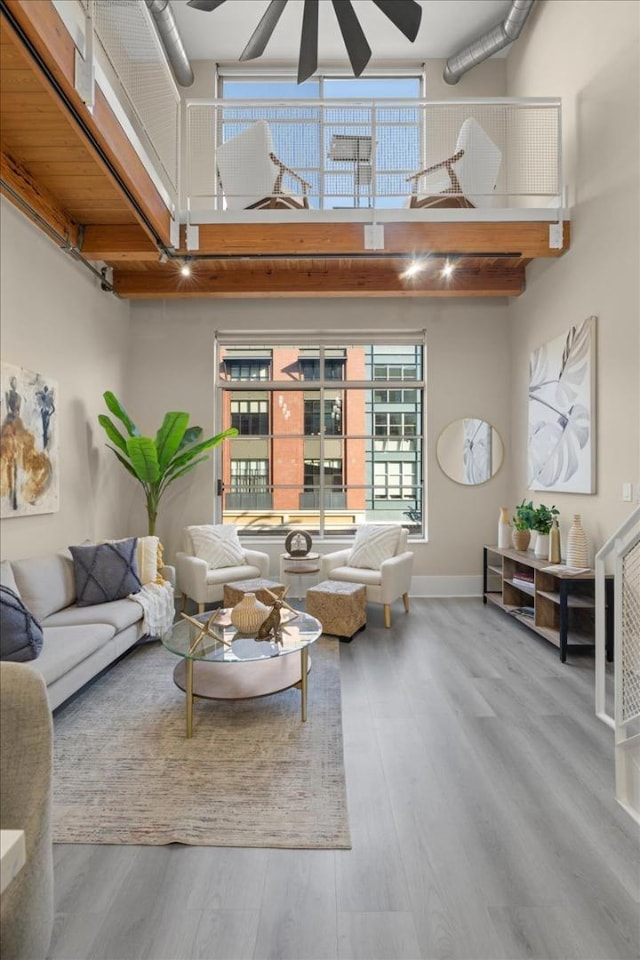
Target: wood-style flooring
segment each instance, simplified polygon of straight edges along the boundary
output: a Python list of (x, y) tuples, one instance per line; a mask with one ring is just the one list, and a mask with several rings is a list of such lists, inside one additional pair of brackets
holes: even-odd
[(616, 803), (613, 794), (613, 733), (593, 716), (594, 657), (572, 657), (562, 666), (554, 647), (482, 600), (415, 600), (409, 616), (395, 603), (392, 630), (383, 629), (381, 607), (369, 606), (369, 627), (341, 648), (345, 761), (353, 850), (347, 851), (68, 845), (55, 846), (55, 925), (50, 960), (197, 960), (264, 960), (414, 960), (520, 960), (634, 960), (640, 956), (640, 840), (637, 825)]

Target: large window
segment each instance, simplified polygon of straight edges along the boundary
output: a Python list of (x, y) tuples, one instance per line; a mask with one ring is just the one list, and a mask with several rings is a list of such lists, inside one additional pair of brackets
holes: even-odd
[[(221, 446), (224, 489), (220, 503), (223, 521), (237, 524), (245, 535), (273, 536), (300, 524), (321, 537), (351, 532), (365, 521), (404, 523), (413, 533), (423, 532), (424, 368), (422, 334), (404, 343), (362, 343), (321, 345), (276, 343), (245, 348), (230, 336), (219, 343), (218, 410), (225, 413), (219, 427), (236, 426), (240, 433)], [(270, 358), (269, 380), (262, 379), (257, 392), (252, 364), (244, 364), (243, 349), (255, 356), (257, 351)], [(226, 357), (233, 357), (232, 368)]]

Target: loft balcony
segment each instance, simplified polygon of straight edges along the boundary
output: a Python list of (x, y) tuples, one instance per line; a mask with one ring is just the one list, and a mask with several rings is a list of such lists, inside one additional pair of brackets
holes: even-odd
[[(106, 287), (126, 298), (286, 296), (517, 296), (524, 290), (526, 265), (534, 258), (559, 258), (570, 246), (561, 159), (561, 106), (558, 100), (343, 101), (183, 100), (174, 82), (145, 4), (134, 0), (84, 2), (40, 0), (6, 0), (2, 8), (1, 120), (3, 193), (72, 255), (93, 265)], [(405, 271), (413, 258), (422, 260), (423, 271), (409, 277)]]

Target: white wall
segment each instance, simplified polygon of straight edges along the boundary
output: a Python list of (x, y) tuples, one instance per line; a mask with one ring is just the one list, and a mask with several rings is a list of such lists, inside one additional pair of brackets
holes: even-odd
[[(126, 535), (127, 529), (121, 506), (124, 472), (107, 449), (96, 416), (103, 411), (102, 392), (110, 388), (121, 395), (124, 389), (129, 325), (129, 304), (101, 291), (92, 275), (60, 250), (8, 202), (2, 200), (0, 223), (1, 289), (1, 355), (3, 361), (43, 373), (59, 382), (56, 409), (59, 430), (60, 508), (57, 513), (5, 519), (0, 522), (2, 559), (39, 555), (91, 538)], [(7, 411), (2, 396), (2, 419)]]
[[(391, 331), (403, 329), (427, 330), (427, 419), (429, 543), (417, 547), (415, 576), (476, 576), (481, 568), (482, 544), (495, 541), (499, 506), (508, 502), (509, 474), (508, 462), (493, 480), (483, 486), (466, 488), (449, 480), (440, 470), (435, 459), (435, 440), (444, 426), (459, 416), (476, 416), (491, 421), (506, 441), (510, 431), (510, 368), (508, 354), (508, 308), (505, 300), (418, 301), (400, 298), (351, 300), (178, 301), (132, 303), (131, 366), (137, 373), (130, 383), (130, 408), (142, 428), (155, 430), (165, 409), (186, 409), (207, 434), (214, 432), (213, 345), (216, 331), (256, 330), (256, 343), (274, 329), (291, 332), (335, 329), (339, 338), (348, 342), (348, 331)], [(170, 557), (178, 546), (182, 529), (187, 523), (210, 522), (213, 514), (213, 470), (204, 465), (172, 487), (160, 511), (159, 531)], [(281, 537), (270, 551), (275, 559), (282, 548)], [(137, 517), (138, 503), (132, 509)]]
[[(561, 260), (536, 262), (527, 268), (527, 292), (511, 302), (509, 327), (513, 385), (511, 404), (514, 414), (510, 450), (513, 466), (512, 502), (531, 495), (535, 502), (555, 503), (560, 510), (563, 541), (574, 513), (580, 513), (593, 550), (602, 545), (635, 506), (622, 501), (622, 482), (640, 483), (640, 310), (638, 276), (640, 257), (639, 234), (639, 59), (638, 36), (640, 5), (634, 0), (589, 1), (555, 0), (536, 4), (521, 40), (514, 44), (507, 62), (508, 96), (562, 96), (565, 165), (573, 204), (571, 249)], [(529, 492), (526, 464), (528, 362), (530, 352), (589, 315), (597, 315), (597, 483), (595, 496)]]

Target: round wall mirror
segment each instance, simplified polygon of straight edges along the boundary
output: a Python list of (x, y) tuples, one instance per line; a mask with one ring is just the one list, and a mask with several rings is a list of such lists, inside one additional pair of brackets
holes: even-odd
[(439, 465), (445, 474), (455, 482), (466, 485), (477, 485), (487, 482), (496, 474), (503, 462), (504, 448), (502, 440), (496, 429), (488, 422), (475, 418), (461, 418), (447, 425), (442, 431), (438, 439), (436, 452)]

